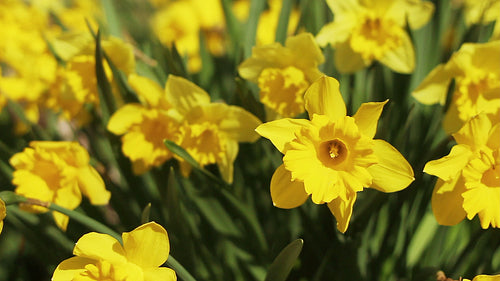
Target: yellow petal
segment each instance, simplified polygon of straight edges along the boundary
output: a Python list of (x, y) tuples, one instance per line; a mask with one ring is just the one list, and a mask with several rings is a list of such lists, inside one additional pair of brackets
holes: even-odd
[(96, 260), (105, 260), (111, 263), (126, 263), (125, 253), (122, 246), (116, 239), (111, 236), (107, 234), (104, 234), (93, 232), (84, 235), (79, 239), (75, 245), (73, 252), (74, 255), (91, 259)]
[(272, 177), (270, 187), (271, 196), (273, 203), (276, 207), (287, 209), (294, 208), (299, 206), (303, 204), (307, 199), (308, 195), (305, 191), (304, 184), (301, 182), (291, 180), (291, 172), (285, 169), (283, 164), (277, 168)]
[(107, 128), (109, 131), (117, 135), (125, 134), (133, 124), (138, 124), (142, 122), (143, 116), (143, 107), (139, 104), (127, 104), (114, 113), (111, 117), (108, 123)]
[(379, 59), (380, 62), (396, 72), (403, 73), (410, 73), (414, 71), (415, 65), (415, 55), (413, 47), (411, 40), (406, 32), (402, 32), (400, 35), (401, 43), (398, 47), (388, 50), (384, 53), (383, 57)]
[(447, 134), (450, 134), (455, 133), (459, 130), (464, 126), (465, 122), (459, 118), (459, 114), (458, 108), (456, 103), (452, 101), (444, 117), (443, 122), (443, 128)]
[(440, 64), (433, 69), (425, 78), (416, 89), (412, 92), (412, 96), (421, 103), (429, 105), (439, 103), (444, 106), (449, 85), (452, 77), (450, 72), (448, 72), (444, 64)]
[(346, 116), (346, 107), (340, 92), (339, 89), (339, 82), (335, 78), (324, 76), (317, 80), (309, 87), (304, 96), (305, 102), (305, 107), (308, 113), (311, 120), (314, 114), (323, 115), (327, 116), (333, 121), (345, 116)]
[(328, 23), (323, 26), (319, 32), (316, 37), (316, 41), (322, 48), (330, 44), (334, 47), (339, 43), (346, 42), (350, 35), (352, 30), (353, 26), (350, 21), (343, 21), (341, 22), (334, 22)]
[(426, 164), (423, 171), (426, 173), (437, 176), (445, 181), (448, 181), (454, 178), (458, 177), (461, 171), (468, 163), (470, 159), (473, 155), (472, 151), (467, 146), (461, 145), (456, 145), (452, 147), (449, 155), (448, 155), (436, 160), (430, 161)]
[(236, 106), (227, 106), (227, 110), (225, 111), (225, 115), (222, 119), (219, 124), (219, 129), (227, 134), (229, 138), (230, 138), (239, 142), (252, 142), (256, 141), (259, 137), (259, 135), (255, 133), (255, 129), (262, 123), (258, 118), (249, 112), (240, 107)]
[(227, 140), (226, 142), (225, 153), (225, 157), (221, 159), (217, 162), (219, 167), (220, 172), (223, 179), (228, 183), (232, 183), (233, 181), (234, 166), (234, 162), (237, 156), (239, 147), (237, 142), (233, 140)]
[(128, 81), (132, 89), (134, 89), (138, 96), (143, 99), (146, 104), (152, 107), (159, 107), (166, 106), (161, 104), (161, 101), (167, 102), (163, 98), (164, 92), (160, 85), (155, 82), (149, 78), (140, 76), (136, 74), (132, 74), (128, 76)]
[[(485, 275), (479, 275), (475, 277), (474, 278), (472, 281), (499, 281), (500, 279), (500, 275), (491, 275), (493, 276)], [(466, 280), (465, 278), (464, 281)]]
[(149, 222), (138, 227), (130, 232), (125, 232), (122, 234), (124, 247), (128, 261), (132, 262), (143, 268), (159, 267), (161, 265), (168, 259), (170, 247), (168, 235), (165, 229), (160, 225), (154, 222)]
[(78, 178), (79, 186), (83, 194), (89, 198), (91, 204), (96, 205), (106, 205), (109, 201), (111, 194), (110, 192), (106, 190), (104, 182), (98, 172), (92, 167), (89, 164), (88, 166), (80, 168), (78, 172)]
[[(446, 182), (440, 179), (438, 179), (435, 185), (431, 201), (434, 215), (438, 223), (442, 225), (447, 225), (449, 226), (457, 224), (465, 218), (466, 214), (462, 206), (463, 202), (462, 193), (466, 190), (463, 180)], [(451, 190), (443, 193), (438, 193), (439, 190)]]
[(337, 228), (340, 232), (345, 233), (348, 227), (352, 213), (353, 207), (355, 201), (357, 196), (357, 192), (348, 192), (347, 195), (347, 201), (345, 201), (339, 197), (335, 199), (327, 204), (331, 212), (336, 219), (337, 223)]
[(373, 140), (374, 144), (374, 152), (379, 162), (376, 164), (368, 167), (368, 170), (373, 177), (373, 184), (371, 187), (383, 192), (395, 192), (406, 188), (414, 179), (413, 169), (407, 161), (398, 150), (388, 143), (382, 140)]
[(52, 214), (54, 218), (56, 224), (61, 230), (66, 231), (68, 222), (69, 222), (69, 217), (61, 213), (57, 212), (54, 211)]
[(169, 268), (161, 267), (157, 268), (149, 269), (144, 269), (144, 281), (156, 281), (160, 280), (165, 281), (173, 281), (178, 280), (176, 276), (175, 271)]
[(294, 64), (304, 69), (308, 67), (315, 67), (319, 64), (324, 63), (324, 57), (321, 50), (316, 43), (312, 34), (308, 33), (301, 33), (295, 36), (288, 37), (284, 45), (291, 50), (295, 54), (299, 55), (293, 63)]
[(374, 137), (376, 133), (378, 121), (381, 114), (384, 106), (388, 101), (388, 100), (382, 102), (375, 102), (363, 103), (353, 117), (354, 117), (356, 124), (361, 132), (366, 136), (370, 138)]
[(463, 200), (463, 208), (467, 214), (468, 219), (472, 219), (476, 214), (479, 216), (482, 228), (486, 229), (490, 226), (496, 228), (500, 227), (500, 188), (496, 187), (496, 188), (481, 185), (466, 191), (462, 194)]
[(167, 98), (167, 100), (171, 102), (174, 108), (175, 108), (183, 115), (187, 114), (190, 110), (191, 111), (194, 107), (202, 105), (206, 105), (210, 103), (210, 96), (202, 89), (193, 83), (188, 80), (184, 78), (172, 75), (169, 75), (165, 86), (165, 90)]
[(111, 37), (102, 41), (102, 48), (113, 63), (118, 69), (123, 71), (126, 74), (135, 73), (135, 59), (132, 46), (122, 41), (120, 38)]
[(463, 144), (467, 145), (473, 149), (479, 148), (487, 143), (491, 127), (491, 122), (485, 114), (479, 114), (469, 120), (457, 133), (453, 134), (454, 139), (456, 140), (458, 144)]
[(353, 73), (371, 64), (373, 60), (364, 60), (360, 53), (354, 52), (350, 45), (349, 41), (342, 43), (337, 45), (334, 56), (335, 58), (335, 65), (338, 71), (342, 73)]
[(491, 130), (490, 128), (490, 133), (488, 139), (487, 146), (492, 149), (494, 150), (500, 148), (500, 142), (498, 141), (500, 138), (500, 123), (495, 124)]
[(76, 275), (84, 272), (86, 264), (95, 264), (96, 260), (80, 257), (72, 257), (65, 260), (60, 263), (55, 270), (52, 277), (51, 281), (65, 281), (72, 280)]
[(238, 71), (241, 77), (248, 80), (252, 81), (256, 83), (260, 74), (264, 68), (282, 67), (284, 65), (280, 60), (285, 52), (285, 48), (281, 44), (277, 43), (252, 48), (252, 54), (251, 58), (247, 59), (238, 67)]
[(284, 118), (262, 124), (257, 127), (255, 131), (262, 136), (270, 140), (277, 149), (283, 154), (285, 145), (295, 139), (295, 132), (300, 130), (302, 127), (306, 127), (310, 126), (310, 121), (303, 119), (298, 119)]
[(411, 29), (417, 29), (425, 25), (431, 18), (434, 12), (434, 4), (429, 1), (413, 0), (415, 1), (404, 1), (408, 4), (406, 16), (407, 16), (408, 23)]

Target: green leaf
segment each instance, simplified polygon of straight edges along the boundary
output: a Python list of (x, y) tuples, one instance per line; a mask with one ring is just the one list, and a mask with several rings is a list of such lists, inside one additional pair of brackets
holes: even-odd
[(148, 203), (144, 208), (141, 215), (141, 224), (144, 224), (150, 221), (150, 215), (151, 207), (151, 203)]
[(103, 53), (101, 45), (100, 34), (99, 29), (96, 36), (95, 61), (95, 69), (97, 81), (97, 85), (99, 96), (102, 119), (102, 122), (105, 128), (110, 117), (110, 114), (116, 110), (116, 105), (114, 100), (112, 94), (111, 86), (106, 76), (103, 64)]
[(303, 245), (303, 239), (297, 239), (285, 247), (275, 259), (271, 265), (267, 274), (265, 281), (284, 281), (288, 276), (292, 268), (302, 249)]
[(244, 52), (245, 58), (250, 56), (251, 54), (252, 47), (255, 45), (257, 28), (261, 12), (262, 12), (265, 6), (266, 1), (262, 0), (255, 0), (251, 2), (249, 16), (245, 32), (243, 33), (247, 36), (244, 39)]
[(438, 225), (432, 213), (428, 212), (422, 219), (416, 231), (409, 244), (407, 254), (407, 263), (408, 267), (412, 267), (417, 264), (424, 251), (432, 240), (437, 229)]
[(281, 43), (282, 45), (284, 44), (287, 37), (288, 25), (290, 16), (293, 6), (294, 1), (290, 0), (283, 0), (282, 9), (281, 9), (277, 28), (276, 33), (275, 41)]

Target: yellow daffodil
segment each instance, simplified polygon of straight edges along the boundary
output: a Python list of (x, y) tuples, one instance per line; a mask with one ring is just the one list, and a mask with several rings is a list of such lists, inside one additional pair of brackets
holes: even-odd
[[(90, 165), (88, 152), (76, 142), (70, 142), (32, 141), (29, 147), (11, 157), (10, 163), (15, 169), (12, 182), (16, 187), (15, 192), (21, 195), (47, 202), (52, 202), (68, 209), (75, 209), (80, 203), (82, 199), (82, 194), (89, 198), (90, 202), (95, 205), (103, 205), (108, 203), (110, 196), (110, 192), (106, 190), (102, 179), (96, 170)], [(68, 217), (55, 211), (53, 215), (57, 225), (63, 229), (67, 229)], [(41, 207), (26, 207), (29, 211), (44, 212), (48, 210)]]
[(177, 140), (178, 129), (180, 121), (176, 119), (171, 106), (167, 99), (165, 91), (155, 82), (147, 78), (132, 74), (128, 80), (130, 85), (137, 93), (143, 104), (134, 103), (125, 105), (112, 115), (107, 126), (108, 130), (117, 135), (123, 135), (122, 140), (123, 145), (122, 148), (123, 153), (132, 161), (134, 174), (141, 174), (149, 170), (150, 168), (159, 166), (172, 157), (172, 153), (167, 149), (163, 143), (164, 139)]
[(427, 1), (411, 0), (368, 1), (354, 0), (346, 1), (336, 0), (326, 0), (334, 15), (334, 21), (326, 25), (321, 29), (316, 38), (320, 46), (332, 45), (335, 49), (335, 65), (340, 72), (354, 72), (368, 66), (375, 60), (385, 65), (397, 73), (411, 73), (415, 65), (415, 56), (412, 42), (405, 29), (407, 23), (411, 29), (416, 29), (427, 23), (434, 10), (433, 4)]
[[(474, 277), (472, 281), (500, 281), (500, 275), (479, 275), (475, 277)], [(471, 281), (468, 279), (463, 279), (463, 281)]]
[(275, 114), (285, 117), (294, 117), (305, 111), (303, 95), (310, 84), (323, 75), (318, 69), (318, 65), (324, 62), (324, 58), (321, 51), (315, 42), (311, 34), (307, 33), (303, 33), (296, 36), (290, 37), (286, 40), (285, 47), (278, 43), (253, 48), (251, 57), (244, 61), (238, 68), (239, 73), (242, 77), (258, 84), (260, 89), (260, 101)]
[(471, 26), (473, 24), (488, 24), (492, 22), (495, 22), (493, 33), (490, 40), (496, 40), (500, 39), (500, 0), (465, 0), (463, 4), (464, 4), (464, 8), (465, 22), (467, 26)]
[(337, 220), (337, 229), (343, 233), (347, 230), (357, 193), (367, 186), (385, 192), (394, 192), (404, 189), (414, 180), (412, 168), (403, 156), (391, 145), (383, 140), (373, 139), (376, 132), (378, 119), (386, 102), (377, 102), (363, 103), (353, 117), (346, 116), (346, 107), (339, 91), (339, 82), (333, 78), (323, 77), (312, 84), (305, 94), (305, 106), (311, 120), (286, 118), (262, 124), (255, 130), (261, 135), (269, 139), (284, 156), (282, 165), (277, 168), (271, 180), (270, 192), (274, 205), (281, 208), (294, 208), (304, 203), (309, 195), (314, 203), (319, 204), (327, 203), (330, 210)]
[[(67, 33), (53, 40), (52, 44), (58, 56), (66, 62), (65, 66), (59, 66), (57, 79), (52, 88), (50, 94), (46, 103), (48, 107), (56, 111), (61, 111), (64, 117), (69, 120), (76, 120), (79, 125), (83, 125), (89, 121), (89, 113), (83, 108), (87, 103), (96, 106), (99, 104), (99, 97), (97, 87), (97, 80), (95, 72), (95, 42), (89, 33)], [(102, 39), (102, 47), (104, 51), (117, 68), (128, 74), (135, 71), (135, 61), (132, 48), (131, 46), (116, 38)], [(108, 79), (112, 80), (112, 73), (107, 63), (103, 59), (103, 65)]]
[[(257, 140), (259, 136), (253, 130), (261, 123), (259, 119), (250, 113), (239, 107), (218, 102), (211, 103), (209, 94), (191, 82), (181, 77), (170, 75), (165, 86), (168, 100), (178, 112), (184, 125), (181, 132), (179, 145), (183, 147), (200, 165), (217, 164), (224, 180), (230, 183), (233, 181), (233, 164), (238, 152), (238, 142), (252, 142)], [(186, 177), (189, 173), (191, 167), (180, 158), (182, 171)]]
[(439, 65), (435, 68), (429, 74), (413, 92), (412, 95), (420, 102), (426, 104), (432, 104), (439, 103), (443, 105), (445, 104), (447, 92), (451, 81), (455, 79), (455, 86), (450, 106), (446, 114), (443, 125), (446, 132), (450, 133), (455, 132), (459, 129), (472, 117), (482, 112), (486, 113), (492, 120), (500, 120), (500, 69), (497, 62), (500, 61), (500, 41), (493, 42), (480, 44), (472, 43), (465, 43), (461, 47), (450, 59), (447, 63)]
[(3, 220), (5, 219), (6, 215), (6, 208), (5, 203), (1, 198), (0, 200), (0, 233), (2, 232), (4, 223)]
[(123, 245), (111, 236), (104, 234), (93, 232), (83, 235), (77, 242), (73, 251), (74, 257), (67, 259), (60, 263), (55, 270), (51, 280), (54, 281), (93, 281), (114, 280), (155, 281), (159, 280), (170, 281), (175, 281), (177, 278), (174, 270), (161, 266), (168, 259), (170, 247), (168, 235), (165, 229), (160, 225), (154, 222), (149, 222), (138, 227), (130, 232), (122, 233)]
[(490, 225), (496, 228), (500, 227), (500, 123), (492, 123), (485, 114), (480, 114), (471, 119), (453, 136), (457, 143), (451, 150), (450, 154), (440, 159), (427, 162), (423, 171), (439, 178), (434, 188), (432, 199), (432, 207), (437, 221), (443, 225), (454, 225), (466, 218), (471, 219), (477, 214), (480, 220), (482, 228), (486, 229)]

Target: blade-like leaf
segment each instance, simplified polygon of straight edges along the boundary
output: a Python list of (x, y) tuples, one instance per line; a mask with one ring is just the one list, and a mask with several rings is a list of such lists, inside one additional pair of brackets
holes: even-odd
[(151, 203), (148, 203), (144, 208), (141, 215), (141, 224), (144, 224), (150, 221)]
[(285, 247), (275, 259), (271, 265), (267, 274), (265, 281), (284, 281), (288, 276), (294, 264), (302, 249), (303, 245), (303, 239), (297, 239)]

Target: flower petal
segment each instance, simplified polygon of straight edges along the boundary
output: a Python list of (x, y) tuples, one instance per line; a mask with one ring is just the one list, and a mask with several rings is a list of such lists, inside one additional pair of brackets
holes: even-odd
[(128, 261), (132, 262), (143, 268), (159, 267), (161, 265), (168, 259), (170, 247), (168, 235), (165, 229), (160, 225), (154, 222), (149, 222), (138, 227), (130, 232), (125, 232), (122, 234), (124, 247)]
[(449, 85), (452, 77), (450, 72), (446, 68), (445, 64), (440, 64), (433, 69), (425, 78), (416, 89), (412, 92), (412, 96), (419, 102), (427, 105), (439, 103), (444, 106)]
[(238, 153), (239, 147), (237, 142), (233, 140), (226, 140), (225, 155), (225, 157), (221, 159), (218, 159), (217, 163), (222, 177), (227, 183), (232, 183), (233, 181), (234, 167), (233, 165)]
[(480, 114), (471, 118), (457, 133), (453, 134), (454, 139), (456, 140), (458, 144), (465, 144), (469, 146), (473, 149), (476, 149), (484, 145), (487, 143), (490, 131), (492, 125), (491, 122), (485, 114)]
[(306, 69), (310, 67), (317, 67), (317, 65), (324, 62), (324, 57), (322, 52), (314, 40), (314, 38), (311, 33), (304, 32), (306, 33), (301, 33), (295, 36), (288, 37), (286, 40), (285, 45), (288, 48), (295, 54), (299, 55), (293, 63), (303, 69)]
[(206, 92), (195, 84), (188, 80), (184, 78), (172, 75), (169, 75), (165, 87), (165, 91), (168, 101), (172, 103), (173, 107), (175, 108), (183, 115), (187, 114), (192, 109), (197, 106), (201, 105), (205, 105), (210, 103), (210, 97), (207, 92)]
[(346, 42), (351, 34), (351, 31), (353, 27), (353, 21), (343, 21), (339, 22), (334, 22), (328, 23), (324, 25), (316, 36), (316, 41), (322, 48), (330, 44), (335, 48), (338, 43)]
[(407, 161), (396, 148), (383, 140), (378, 140), (374, 140), (374, 152), (378, 159), (378, 163), (367, 168), (370, 173), (373, 177), (373, 184), (371, 187), (383, 192), (395, 192), (406, 188), (414, 179), (413, 169)]
[[(447, 182), (440, 179), (438, 179), (434, 188), (431, 201), (434, 215), (438, 223), (442, 225), (447, 225), (449, 226), (457, 224), (465, 218), (466, 213), (463, 207), (462, 208), (463, 200), (461, 194), (466, 190), (464, 183), (461, 179)], [(448, 192), (438, 193), (441, 190), (449, 190)]]
[(139, 97), (143, 101), (148, 105), (152, 107), (161, 107), (167, 109), (168, 105), (160, 103), (163, 101), (165, 104), (166, 100), (163, 97), (164, 91), (159, 84), (148, 78), (140, 76), (136, 74), (132, 74), (128, 76), (128, 81), (130, 85), (136, 92)]
[(258, 78), (265, 67), (266, 68), (281, 67), (285, 64), (279, 59), (284, 55), (286, 49), (282, 45), (278, 43), (274, 43), (272, 44), (266, 45), (252, 48), (252, 56), (239, 65), (238, 69), (239, 75), (245, 79), (258, 83)]
[(125, 253), (122, 246), (116, 239), (109, 235), (95, 232), (91, 232), (84, 235), (79, 239), (75, 245), (73, 252), (74, 255), (91, 259), (96, 260), (105, 260), (111, 263), (126, 263)]
[(336, 45), (335, 55), (334, 53), (335, 61), (335, 65), (339, 72), (344, 73), (353, 73), (371, 64), (373, 60), (364, 60), (360, 53), (354, 52), (350, 45), (349, 41)]
[(345, 116), (346, 116), (346, 106), (339, 90), (339, 82), (335, 78), (324, 76), (317, 80), (309, 87), (304, 96), (305, 102), (305, 107), (308, 113), (311, 120), (314, 114), (323, 115), (327, 116), (333, 121)]
[(157, 268), (149, 269), (144, 269), (144, 281), (155, 281), (159, 280), (166, 281), (173, 281), (177, 280), (177, 277), (175, 271), (169, 268), (161, 267)]
[(68, 222), (69, 222), (69, 217), (61, 213), (53, 211), (52, 214), (56, 224), (61, 230), (66, 231)]
[(374, 137), (376, 133), (378, 121), (381, 114), (384, 106), (388, 101), (388, 100), (382, 102), (375, 102), (363, 103), (358, 110), (354, 116), (355, 122), (361, 132), (366, 136), (370, 138)]
[(468, 163), (472, 155), (472, 151), (465, 145), (456, 145), (451, 148), (450, 154), (439, 159), (427, 162), (425, 166), (423, 171), (428, 174), (434, 175), (444, 180), (445, 181), (449, 181), (454, 178), (458, 177), (461, 171)]
[(284, 152), (285, 145), (295, 139), (295, 132), (300, 130), (302, 127), (306, 127), (310, 126), (310, 121), (305, 119), (298, 119), (284, 118), (262, 124), (257, 127), (255, 131), (262, 136), (270, 140), (277, 149), (282, 153)]
[(142, 111), (143, 113), (143, 107), (139, 104), (127, 104), (114, 113), (111, 117), (108, 123), (107, 128), (109, 131), (117, 135), (120, 135), (126, 133), (130, 127), (134, 124), (141, 123), (143, 116)]
[(339, 197), (335, 199), (327, 204), (331, 212), (336, 219), (337, 223), (337, 228), (340, 232), (345, 233), (348, 227), (352, 213), (353, 207), (355, 201), (357, 196), (357, 192), (347, 192), (347, 201), (345, 201)]
[(54, 271), (51, 281), (65, 281), (72, 280), (76, 275), (85, 271), (85, 266), (88, 264), (92, 264), (97, 261), (88, 258), (78, 257), (72, 257), (65, 260), (60, 263)]
[(227, 106), (226, 114), (219, 124), (219, 129), (223, 131), (227, 134), (229, 138), (233, 139), (239, 142), (252, 142), (256, 141), (259, 137), (259, 135), (255, 133), (255, 129), (262, 123), (258, 118), (249, 112), (240, 107), (236, 106)]
[(400, 35), (401, 43), (398, 47), (389, 50), (384, 53), (383, 57), (379, 59), (380, 62), (396, 72), (403, 73), (410, 73), (414, 71), (415, 65), (415, 55), (413, 45), (410, 38), (406, 32), (402, 32)]
[(110, 192), (106, 190), (104, 182), (99, 174), (92, 166), (88, 165), (87, 167), (83, 167), (78, 170), (78, 177), (79, 187), (82, 192), (85, 196), (89, 198), (91, 204), (96, 205), (106, 205), (109, 201), (111, 194)]
[(291, 181), (291, 172), (285, 169), (283, 164), (277, 168), (272, 177), (270, 187), (271, 196), (274, 206), (281, 208), (288, 209), (294, 208), (299, 206), (303, 204), (307, 199), (308, 195), (305, 191), (304, 184), (298, 181)]
[(482, 228), (486, 229), (490, 226), (496, 228), (500, 227), (500, 188), (495, 188), (482, 185), (463, 192), (462, 196), (463, 198), (463, 208), (467, 214), (468, 219), (472, 219), (476, 214), (479, 216)]

